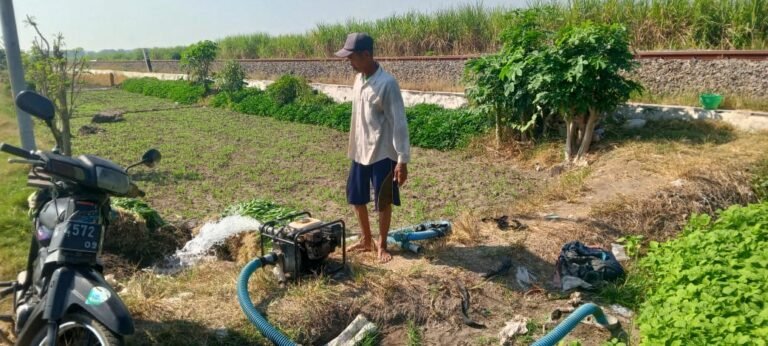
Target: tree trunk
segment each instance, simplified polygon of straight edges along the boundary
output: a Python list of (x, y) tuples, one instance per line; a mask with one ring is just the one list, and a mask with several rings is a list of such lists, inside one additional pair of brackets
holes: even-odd
[(588, 152), (591, 144), (595, 126), (599, 118), (599, 112), (590, 106), (589, 111), (589, 117), (586, 126), (584, 135), (581, 141), (581, 145), (576, 156), (576, 161), (580, 161), (585, 159), (585, 156)]
[(70, 109), (68, 106), (67, 93), (67, 89), (61, 89), (58, 94), (60, 105), (60, 115), (59, 113), (60, 122), (61, 128), (60, 126), (61, 148), (62, 154), (67, 156), (71, 156), (71, 142), (70, 119), (71, 118)]
[(574, 135), (575, 125), (572, 118), (566, 118), (566, 133), (565, 156), (565, 161), (570, 162), (573, 156), (573, 149)]
[(578, 127), (578, 132), (577, 141), (573, 144), (575, 145), (574, 150), (574, 151), (578, 150), (579, 145), (583, 139), (585, 131), (586, 124), (584, 115), (581, 114), (576, 117), (576, 123)]

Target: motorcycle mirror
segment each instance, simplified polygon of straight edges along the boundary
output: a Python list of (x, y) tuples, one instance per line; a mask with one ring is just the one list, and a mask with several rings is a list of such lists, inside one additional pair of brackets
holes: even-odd
[(146, 166), (151, 168), (152, 167), (161, 160), (161, 154), (158, 150), (154, 149), (149, 150), (143, 154), (141, 162), (146, 165)]
[(157, 163), (161, 160), (161, 155), (159, 151), (155, 149), (151, 149), (146, 152), (142, 155), (142, 160), (127, 167), (126, 172), (132, 168), (141, 164), (143, 164), (151, 168)]
[(18, 94), (15, 99), (15, 104), (22, 110), (36, 117), (45, 121), (50, 127), (55, 114), (55, 107), (51, 100), (33, 91), (25, 90)]

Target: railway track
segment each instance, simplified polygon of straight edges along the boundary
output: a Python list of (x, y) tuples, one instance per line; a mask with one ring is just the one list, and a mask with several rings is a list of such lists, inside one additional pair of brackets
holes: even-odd
[[(635, 55), (636, 59), (684, 59), (705, 60), (728, 59), (755, 60), (768, 60), (768, 50), (691, 50), (687, 51), (637, 51)], [(430, 56), (379, 57), (376, 59), (383, 61), (435, 61), (466, 60), (480, 56), (479, 54), (472, 54), (470, 55)], [(339, 58), (308, 58), (298, 59), (274, 58), (272, 59), (239, 59), (240, 62), (306, 62), (333, 61), (344, 60)], [(152, 60), (158, 62), (173, 62), (173, 60)], [(121, 61), (109, 61), (105, 60), (105, 62), (123, 62)]]

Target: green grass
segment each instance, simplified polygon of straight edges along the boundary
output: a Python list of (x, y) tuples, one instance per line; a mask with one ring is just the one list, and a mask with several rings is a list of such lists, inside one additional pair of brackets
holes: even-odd
[(416, 324), (412, 320), (407, 322), (407, 346), (421, 346), (423, 342), (421, 332)]
[[(24, 267), (31, 235), (31, 228), (27, 214), (28, 209), (27, 198), (34, 190), (26, 186), (26, 166), (9, 164), (6, 160), (12, 156), (0, 152), (0, 174), (3, 178), (0, 187), (0, 280), (6, 280), (15, 279), (16, 274)], [(0, 141), (19, 146), (18, 129), (16, 123), (16, 116), (8, 93), (2, 92), (0, 96)], [(45, 138), (38, 133), (37, 137), (38, 143), (46, 143)], [(1, 85), (0, 89), (6, 90)]]
[[(25, 171), (17, 169), (9, 169), (0, 167), (0, 172), (4, 177), (3, 182), (0, 186), (0, 250), (0, 263), (0, 280), (6, 280), (14, 278), (16, 273), (22, 269), (26, 262), (26, 258), (31, 227), (27, 215), (27, 197), (33, 190), (25, 187), (26, 179)], [(6, 155), (2, 155), (2, 165), (7, 165), (4, 159)]]
[[(372, 21), (348, 20), (343, 23), (322, 23), (302, 34), (289, 34), (274, 36), (263, 33), (234, 35), (218, 40), (220, 48), (219, 59), (287, 58), (331, 57), (350, 32), (360, 31), (370, 33), (376, 40), (377, 55), (385, 56), (470, 54), (496, 51), (501, 31), (516, 24), (516, 9), (509, 7), (488, 7), (479, 2), (428, 13), (411, 11)], [(599, 23), (622, 23), (630, 29), (633, 48), (642, 50), (663, 49), (763, 49), (768, 47), (768, 2), (760, 0), (646, 0), (535, 0), (526, 5), (534, 12), (538, 22), (553, 30), (588, 20)], [(104, 51), (89, 54), (89, 58), (143, 60), (140, 50), (127, 51)], [(184, 47), (150, 48), (152, 59), (170, 59), (174, 53), (178, 54)]]
[(130, 93), (93, 91), (83, 91), (79, 99), (77, 108), (74, 117), (84, 117), (90, 119), (92, 116), (101, 111), (112, 110), (117, 110), (127, 112), (131, 112), (155, 109), (163, 109), (179, 107), (172, 102), (168, 100), (155, 97), (148, 97), (138, 98)]
[[(107, 131), (94, 135), (76, 137), (73, 144), (75, 153), (89, 153), (105, 157), (121, 164), (134, 163), (147, 148), (158, 148), (164, 157), (155, 168), (136, 167), (134, 173), (139, 185), (147, 192), (146, 201), (169, 221), (218, 215), (229, 205), (258, 198), (266, 199), (291, 208), (310, 211), (323, 219), (332, 220), (343, 218), (354, 228), (354, 216), (345, 199), (345, 186), (349, 163), (346, 157), (347, 134), (324, 127), (281, 121), (268, 117), (251, 116), (216, 108), (173, 109), (173, 102), (117, 90), (85, 92), (82, 97), (83, 109), (114, 108), (118, 109), (171, 108), (162, 111), (125, 114), (125, 122), (99, 125)], [(403, 208), (395, 208), (393, 227), (457, 215), (461, 208), (488, 205), (493, 201), (511, 200), (518, 195), (519, 173), (508, 166), (479, 161), (474, 164), (460, 164), (474, 161), (468, 153), (460, 150), (442, 152), (414, 147), (409, 167), (413, 181), (422, 180), (421, 186), (406, 184), (402, 191)], [(74, 130), (89, 122), (89, 117), (77, 117), (72, 124)]]

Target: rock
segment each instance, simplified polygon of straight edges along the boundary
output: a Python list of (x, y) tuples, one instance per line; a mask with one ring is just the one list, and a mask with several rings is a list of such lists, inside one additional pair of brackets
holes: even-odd
[(676, 180), (671, 182), (670, 184), (675, 187), (680, 188), (684, 186), (685, 184), (685, 180), (683, 179), (678, 179)]
[(601, 127), (602, 128), (596, 128), (594, 131), (592, 139), (592, 143), (595, 143), (601, 141), (605, 136), (605, 129)]
[(581, 292), (573, 292), (570, 296), (568, 302), (572, 307), (577, 307), (583, 304), (584, 303), (583, 298), (583, 296)]
[(550, 177), (558, 176), (558, 175), (562, 174), (565, 170), (565, 166), (562, 164), (557, 164), (559, 165), (555, 165), (550, 168)]
[(631, 318), (634, 316), (634, 312), (630, 309), (623, 306), (616, 304), (612, 304), (614, 305), (610, 305), (610, 309), (615, 313), (625, 318)]
[(102, 111), (93, 116), (91, 122), (94, 123), (110, 123), (119, 122), (124, 120), (123, 116), (123, 112), (119, 111)]
[(222, 339), (226, 338), (229, 334), (229, 333), (228, 329), (222, 327), (214, 330), (214, 335), (219, 338)]
[(114, 287), (118, 285), (118, 283), (115, 278), (114, 274), (109, 274), (104, 277), (104, 278), (107, 283), (111, 286)]
[(185, 299), (189, 299), (193, 297), (194, 295), (193, 293), (189, 292), (182, 292), (178, 294), (177, 297), (183, 300)]
[(646, 119), (641, 119), (637, 118), (635, 119), (629, 119), (624, 123), (623, 127), (628, 130), (634, 130), (642, 128), (646, 125), (647, 121)]
[(104, 129), (94, 125), (84, 125), (78, 130), (78, 134), (82, 136), (101, 133), (106, 131)]
[(528, 333), (527, 325), (529, 320), (525, 317), (520, 315), (515, 315), (512, 320), (506, 322), (505, 327), (499, 332), (500, 345), (514, 345), (514, 339), (516, 335), (523, 335)]

